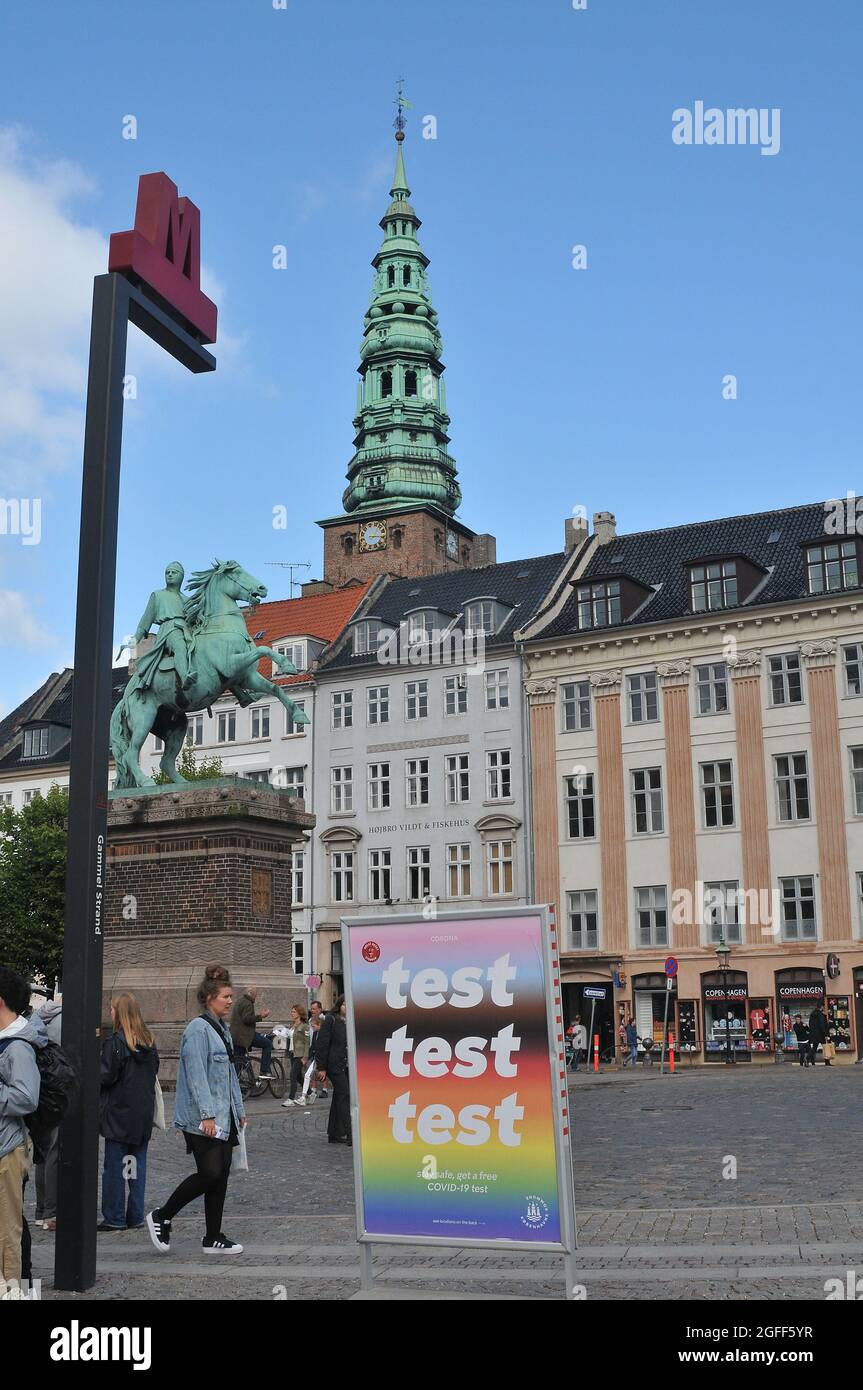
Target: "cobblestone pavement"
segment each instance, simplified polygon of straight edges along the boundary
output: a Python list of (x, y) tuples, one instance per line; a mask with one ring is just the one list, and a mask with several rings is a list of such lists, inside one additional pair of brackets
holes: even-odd
[[(645, 1073), (572, 1078), (573, 1148), (579, 1239), (576, 1276), (588, 1299), (778, 1300), (824, 1297), (825, 1280), (863, 1269), (863, 1068), (802, 1069), (786, 1067), (694, 1069), (671, 1077)], [(34, 1274), (43, 1278), (43, 1298), (194, 1299), (344, 1299), (359, 1296), (351, 1150), (326, 1143), (327, 1102), (319, 1102), (307, 1112), (286, 1111), (267, 1098), (250, 1105), (249, 1150), (252, 1173), (232, 1175), (225, 1218), (228, 1234), (244, 1243), (244, 1255), (217, 1263), (201, 1255), (202, 1213), (178, 1218), (170, 1257), (157, 1255), (143, 1231), (99, 1236), (99, 1282), (87, 1295), (54, 1294), (51, 1287), (52, 1238), (34, 1230)], [(546, 1255), (377, 1246), (374, 1263), (383, 1297), (425, 1296), (560, 1299), (564, 1289), (562, 1259)], [(156, 1134), (149, 1153), (148, 1193), (155, 1204), (190, 1168), (180, 1136)]]

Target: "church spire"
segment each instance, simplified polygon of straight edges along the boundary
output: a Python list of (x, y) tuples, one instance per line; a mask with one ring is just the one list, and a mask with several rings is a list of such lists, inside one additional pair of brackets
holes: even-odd
[(390, 203), (382, 219), (383, 242), (372, 262), (375, 272), (370, 302), (364, 318), (354, 455), (348, 467), (348, 486), (342, 498), (346, 512), (387, 511), (429, 502), (452, 516), (461, 501), (454, 459), (447, 453), (449, 419), (446, 410), (438, 316), (432, 305), (427, 273), (429, 262), (416, 237), (421, 223), (411, 204), (403, 154), (406, 100), (400, 80), (396, 102), (395, 137), (398, 149)]

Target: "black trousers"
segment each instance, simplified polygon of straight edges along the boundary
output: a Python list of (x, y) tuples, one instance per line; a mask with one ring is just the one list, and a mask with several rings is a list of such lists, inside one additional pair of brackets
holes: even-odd
[(221, 1234), (223, 1213), (232, 1158), (232, 1144), (228, 1141), (186, 1133), (187, 1150), (194, 1156), (197, 1172), (182, 1181), (159, 1211), (162, 1218), (171, 1219), (190, 1202), (203, 1195), (207, 1238), (214, 1239)]
[(290, 1084), (289, 1098), (292, 1100), (295, 1098), (297, 1091), (302, 1089), (305, 1070), (307, 1063), (301, 1059), (292, 1056), (291, 1061)]
[(350, 1100), (348, 1072), (327, 1072), (332, 1091), (328, 1121), (328, 1137), (340, 1139), (351, 1136)]

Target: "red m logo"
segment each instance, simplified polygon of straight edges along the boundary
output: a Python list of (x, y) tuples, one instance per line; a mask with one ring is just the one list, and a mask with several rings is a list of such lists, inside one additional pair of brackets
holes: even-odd
[(164, 172), (140, 176), (134, 230), (112, 234), (110, 241), (108, 270), (121, 273), (148, 286), (182, 318), (201, 342), (211, 343), (216, 341), (217, 307), (200, 291), (200, 211), (188, 198), (178, 196), (177, 187)]

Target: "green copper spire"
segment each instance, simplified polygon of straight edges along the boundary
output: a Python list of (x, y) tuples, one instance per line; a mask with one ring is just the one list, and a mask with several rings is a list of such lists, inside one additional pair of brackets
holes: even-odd
[(355, 452), (346, 472), (349, 484), (342, 498), (345, 512), (394, 510), (428, 501), (452, 515), (461, 501), (454, 460), (447, 452), (449, 422), (443, 383), (442, 344), (426, 272), (429, 262), (416, 239), (421, 223), (411, 204), (402, 150), (404, 138), (403, 96), (400, 92), (396, 129), (397, 155), (390, 204), (380, 224), (385, 237), (372, 263), (375, 273), (370, 302), (364, 318), (357, 414), (355, 418)]

